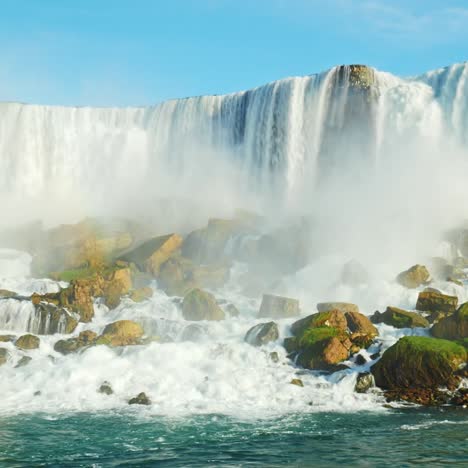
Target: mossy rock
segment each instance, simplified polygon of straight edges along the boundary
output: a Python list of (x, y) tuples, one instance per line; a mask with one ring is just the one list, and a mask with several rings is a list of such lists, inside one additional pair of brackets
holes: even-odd
[(40, 339), (36, 336), (31, 334), (28, 334), (20, 336), (16, 341), (14, 345), (18, 348), (24, 350), (28, 350), (35, 349), (39, 348), (40, 344)]
[(311, 328), (329, 327), (337, 329), (345, 332), (347, 328), (347, 321), (344, 313), (338, 310), (328, 310), (328, 311), (316, 313), (308, 316), (295, 322), (291, 325), (291, 331), (296, 336), (301, 336), (306, 331)]
[(431, 329), (431, 334), (436, 337), (454, 340), (466, 340), (468, 337), (468, 302), (461, 305), (455, 313), (438, 321)]
[(451, 341), (427, 337), (406, 336), (402, 338), (395, 344), (385, 351), (381, 359), (371, 369), (378, 386), (384, 389), (413, 388), (437, 388), (443, 386), (454, 389), (461, 379), (454, 374), (461, 364), (466, 363), (467, 357), (467, 351), (463, 346)]
[(15, 339), (15, 335), (0, 335), (0, 342), (13, 342)]
[(430, 326), (428, 320), (419, 314), (394, 307), (389, 306), (384, 313), (377, 312), (371, 317), (372, 323), (383, 323), (398, 328), (415, 328), (417, 327), (426, 328)]
[(95, 344), (98, 335), (94, 332), (89, 330), (87, 330), (80, 333), (77, 338), (72, 338), (64, 340), (60, 340), (54, 344), (54, 350), (63, 354), (69, 354), (80, 350), (87, 347), (91, 346)]
[(399, 274), (396, 279), (398, 283), (407, 288), (412, 289), (416, 288), (422, 285), (430, 283), (430, 274), (428, 270), (425, 266), (421, 265), (415, 265), (407, 270)]
[(101, 345), (107, 345), (112, 347), (121, 346), (134, 345), (139, 344), (144, 332), (143, 328), (138, 323), (128, 320), (121, 320), (107, 325), (104, 329), (102, 334), (96, 339), (96, 344)]
[(435, 292), (424, 291), (419, 293), (417, 302), (416, 307), (417, 310), (427, 312), (431, 312), (440, 311), (445, 313), (450, 314), (456, 311), (458, 303), (458, 298), (455, 296), (450, 296)]
[(280, 319), (281, 318), (297, 317), (300, 313), (299, 301), (296, 299), (279, 296), (268, 294), (263, 294), (262, 301), (258, 315), (259, 318), (264, 318), (268, 317)]
[(184, 298), (182, 308), (182, 313), (185, 319), (193, 321), (210, 320), (218, 321), (220, 320), (224, 320), (225, 316), (223, 311), (219, 306), (214, 296), (207, 292), (200, 289), (192, 289)]

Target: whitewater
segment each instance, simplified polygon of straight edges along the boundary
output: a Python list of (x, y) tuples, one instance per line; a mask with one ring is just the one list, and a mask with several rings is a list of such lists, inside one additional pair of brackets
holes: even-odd
[[(48, 225), (79, 220), (84, 215), (131, 215), (151, 222), (160, 229), (187, 231), (202, 224), (210, 216), (228, 216), (239, 207), (263, 214), (269, 226), (280, 225), (295, 215), (315, 216), (322, 233), (310, 240), (319, 252), (306, 267), (284, 278), (282, 293), (300, 300), (302, 317), (314, 313), (316, 303), (334, 299), (356, 303), (366, 316), (389, 305), (413, 310), (420, 289), (408, 290), (394, 282), (397, 273), (434, 255), (451, 260), (457, 255), (439, 237), (443, 230), (464, 219), (468, 190), (465, 183), (468, 165), (468, 64), (464, 63), (405, 79), (365, 67), (364, 97), (353, 94), (352, 69), (341, 65), (321, 74), (280, 80), (252, 90), (221, 96), (208, 96), (175, 100), (145, 108), (73, 108), (0, 103), (0, 186), (5, 205), (18, 207), (5, 213), (3, 225), (40, 218)], [(257, 317), (261, 299), (243, 296), (238, 279), (246, 266), (238, 262), (233, 265), (229, 282), (215, 293), (218, 300), (236, 305), (241, 315), (218, 322), (200, 322), (195, 326), (183, 319), (178, 298), (168, 296), (152, 283), (153, 296), (138, 304), (127, 298), (112, 312), (97, 299), (92, 323), (80, 323), (74, 334), (87, 329), (100, 333), (109, 322), (128, 318), (142, 324), (146, 334), (160, 337), (157, 343), (113, 349), (98, 345), (81, 353), (64, 356), (54, 350), (54, 343), (65, 335), (42, 335), (39, 350), (20, 351), (11, 343), (1, 343), (10, 353), (9, 362), (0, 368), (2, 383), (1, 416), (41, 412), (56, 414), (115, 410), (169, 416), (220, 414), (244, 418), (268, 418), (295, 413), (387, 411), (380, 392), (354, 393), (357, 374), (368, 370), (375, 360), (359, 365), (351, 358), (348, 369), (331, 374), (302, 370), (288, 359), (281, 342), (290, 335), (291, 318), (278, 320), (280, 339), (259, 349), (243, 341), (249, 328), (265, 321)], [(67, 284), (31, 276), (29, 253), (5, 249), (0, 251), (0, 287), (24, 295), (57, 291)], [(0, 334), (20, 334), (37, 331), (33, 306), (13, 299), (0, 299)], [(380, 334), (365, 356), (384, 350), (405, 335), (429, 335), (428, 329), (400, 329), (378, 324)], [(370, 273), (369, 284), (353, 288), (340, 282), (341, 268), (353, 257), (363, 262)], [(458, 297), (460, 303), (468, 301), (468, 286), (436, 280), (431, 286)], [(141, 392), (149, 394), (153, 404), (148, 407), (128, 407), (128, 399)], [(115, 393), (105, 396), (96, 390), (108, 381)], [(24, 355), (33, 358), (27, 365), (16, 367)], [(302, 379), (304, 387), (289, 384), (294, 377)], [(177, 200), (181, 205), (172, 210), (166, 200)], [(279, 362), (271, 361), (271, 352), (278, 352)]]

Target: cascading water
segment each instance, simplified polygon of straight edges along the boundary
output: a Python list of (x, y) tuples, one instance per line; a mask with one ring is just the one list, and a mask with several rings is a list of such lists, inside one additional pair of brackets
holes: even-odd
[[(246, 192), (252, 193), (277, 214), (282, 210), (299, 213), (305, 208), (325, 218), (329, 226), (321, 243), (340, 244), (342, 257), (326, 257), (284, 281), (289, 293), (301, 299), (304, 314), (313, 313), (316, 301), (336, 298), (358, 303), (365, 315), (389, 304), (412, 309), (418, 291), (407, 291), (393, 282), (394, 271), (375, 279), (369, 288), (352, 289), (338, 283), (328, 287), (347, 258), (346, 248), (363, 242), (361, 254), (387, 255), (395, 232), (379, 224), (379, 212), (388, 210), (392, 223), (397, 223), (401, 207), (412, 206), (416, 211), (433, 210), (440, 182), (430, 179), (430, 191), (411, 190), (411, 174), (433, 164), (438, 173), (441, 154), (468, 155), (468, 64), (460, 64), (415, 78), (402, 79), (362, 66), (338, 67), (321, 74), (282, 80), (248, 91), (222, 96), (211, 96), (169, 101), (153, 107), (117, 109), (69, 108), (0, 103), (0, 182), (5, 198), (39, 200), (32, 214), (43, 215), (41, 204), (54, 206), (55, 200), (82, 202), (85, 209), (105, 198), (114, 203), (129, 198), (187, 196), (226, 205), (228, 192), (238, 202)], [(0, 412), (87, 410), (127, 407), (128, 398), (143, 390), (154, 400), (150, 410), (158, 414), (216, 413), (268, 415), (296, 411), (378, 409), (379, 396), (353, 393), (356, 372), (370, 367), (347, 361), (351, 369), (328, 376), (301, 371), (291, 365), (280, 342), (289, 332), (290, 319), (278, 320), (281, 339), (260, 350), (242, 341), (247, 330), (262, 321), (256, 317), (260, 301), (239, 294), (234, 271), (230, 282), (216, 295), (236, 305), (241, 315), (218, 322), (204, 322), (190, 329), (172, 298), (159, 291), (139, 305), (127, 298), (113, 311), (96, 301), (96, 316), (89, 325), (80, 324), (75, 333), (87, 329), (100, 333), (107, 323), (121, 319), (139, 320), (147, 332), (160, 337), (162, 342), (116, 350), (101, 346), (64, 357), (52, 349), (59, 336), (42, 336), (39, 351), (17, 350), (12, 342), (3, 344), (9, 353), (8, 364), (1, 368), (3, 386)], [(1, 271), (0, 288), (26, 295), (57, 291), (61, 285), (52, 281), (27, 279), (24, 256), (5, 262), (5, 269), (15, 270), (14, 276)], [(33, 330), (34, 306), (11, 299), (0, 299), (0, 327), (6, 332), (19, 334)], [(380, 343), (384, 349), (405, 334), (426, 334), (428, 330), (395, 330), (380, 324)], [(435, 286), (466, 301), (466, 287), (443, 282)], [(412, 231), (413, 210), (396, 227), (423, 244)], [(392, 202), (383, 206), (370, 204), (380, 192), (390, 193)], [(95, 391), (105, 380), (111, 382), (115, 393), (108, 397)], [(365, 232), (370, 230), (380, 243), (374, 253)], [(21, 357), (35, 355), (27, 366), (15, 368)], [(299, 373), (306, 389), (289, 384)], [(278, 352), (279, 364), (271, 361), (269, 352)], [(335, 195), (337, 185), (347, 188)], [(367, 358), (378, 349), (368, 349)]]

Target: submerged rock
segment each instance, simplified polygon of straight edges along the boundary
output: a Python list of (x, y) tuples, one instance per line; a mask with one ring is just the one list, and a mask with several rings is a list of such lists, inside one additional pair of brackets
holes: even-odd
[(29, 356), (22, 356), (16, 365), (15, 368), (20, 368), (25, 366), (29, 364), (29, 362), (33, 359)]
[(371, 388), (375, 386), (375, 382), (374, 377), (371, 373), (367, 372), (363, 372), (358, 374), (354, 390), (357, 393), (365, 393)]
[(399, 274), (396, 279), (398, 283), (407, 288), (411, 289), (416, 288), (422, 285), (429, 283), (430, 279), (430, 274), (426, 267), (422, 265), (415, 265), (407, 270)]
[(407, 336), (402, 338), (395, 344), (386, 350), (381, 359), (372, 367), (371, 371), (375, 378), (376, 384), (383, 389), (393, 391), (392, 398), (399, 398), (399, 394), (406, 395), (406, 399), (418, 402), (420, 392), (435, 392), (441, 387), (446, 387), (453, 390), (458, 386), (460, 379), (456, 372), (460, 365), (466, 363), (467, 357), (467, 349), (451, 341), (427, 337)]
[(102, 344), (107, 345), (112, 347), (121, 346), (134, 345), (139, 344), (144, 332), (142, 327), (138, 323), (128, 320), (122, 320), (108, 324), (104, 329), (103, 332), (96, 340), (96, 344), (100, 345)]
[(238, 317), (240, 314), (239, 310), (237, 308), (234, 304), (230, 303), (225, 306), (225, 310), (230, 316), (231, 317)]
[(99, 393), (107, 395), (110, 395), (114, 393), (112, 388), (109, 382), (106, 381), (102, 383), (98, 390), (98, 394)]
[(182, 306), (182, 312), (185, 319), (193, 321), (210, 320), (219, 321), (225, 318), (223, 310), (219, 306), (214, 296), (207, 292), (200, 289), (192, 289), (185, 297)]
[(275, 350), (274, 352), (270, 352), (269, 355), (270, 360), (274, 363), (278, 363), (279, 361), (279, 356), (277, 352)]
[(463, 340), (468, 338), (468, 302), (461, 305), (455, 313), (437, 322), (431, 329), (431, 333), (434, 337), (455, 340)]
[(260, 318), (270, 317), (275, 318), (284, 318), (295, 317), (300, 314), (299, 301), (295, 299), (279, 296), (264, 293), (258, 316)]
[(10, 354), (7, 349), (3, 348), (0, 348), (0, 366), (5, 364), (9, 358), (10, 356)]
[(25, 350), (37, 349), (40, 345), (40, 339), (36, 336), (30, 334), (26, 334), (26, 335), (21, 336), (16, 340), (15, 345), (17, 348)]
[(411, 312), (394, 307), (389, 306), (384, 313), (376, 311), (371, 318), (373, 323), (383, 323), (398, 328), (414, 328), (419, 327), (426, 328), (430, 326), (428, 320), (416, 312)]
[(151, 405), (151, 401), (147, 395), (143, 392), (141, 392), (135, 397), (131, 398), (128, 402), (129, 405), (135, 405), (133, 404), (144, 405)]
[(245, 336), (244, 341), (254, 346), (260, 346), (270, 343), (268, 342), (276, 341), (279, 337), (279, 332), (277, 324), (274, 322), (270, 322), (266, 323), (263, 323), (256, 325), (250, 329), (248, 331)]
[(295, 378), (291, 380), (290, 384), (301, 387), (304, 387), (303, 381), (301, 379)]

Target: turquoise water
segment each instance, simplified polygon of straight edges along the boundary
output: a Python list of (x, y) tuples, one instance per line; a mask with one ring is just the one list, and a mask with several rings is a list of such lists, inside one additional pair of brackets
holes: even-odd
[(197, 416), (178, 419), (151, 416), (147, 417), (139, 411), (128, 413), (71, 414), (59, 416), (35, 415), (0, 418), (0, 465), (21, 467), (42, 466), (93, 466), (100, 467), (129, 466), (161, 466), (165, 467), (194, 466), (404, 466), (468, 466), (468, 410), (451, 408), (433, 410), (412, 408), (392, 410), (383, 413), (358, 413), (354, 414), (322, 413), (289, 416), (267, 420), (243, 421), (224, 416)]

